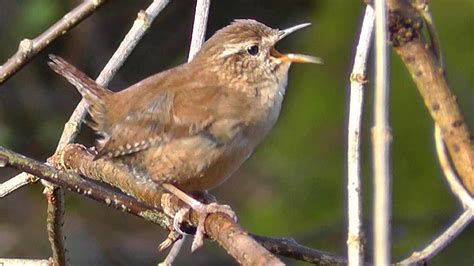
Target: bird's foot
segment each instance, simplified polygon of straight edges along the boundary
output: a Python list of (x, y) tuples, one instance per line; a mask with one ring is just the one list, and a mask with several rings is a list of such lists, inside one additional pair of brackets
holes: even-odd
[(221, 205), (215, 202), (204, 204), (193, 198), (188, 195), (173, 185), (169, 184), (162, 184), (166, 189), (189, 206), (188, 208), (184, 207), (177, 212), (173, 223), (174, 229), (178, 232), (182, 232), (179, 228), (184, 219), (185, 216), (188, 215), (190, 208), (194, 210), (197, 214), (198, 218), (198, 224), (196, 230), (195, 236), (190, 250), (194, 251), (203, 245), (203, 242), (205, 230), (204, 224), (206, 219), (209, 214), (216, 213), (220, 212), (229, 215), (233, 220), (238, 221), (235, 213), (230, 206), (226, 205)]

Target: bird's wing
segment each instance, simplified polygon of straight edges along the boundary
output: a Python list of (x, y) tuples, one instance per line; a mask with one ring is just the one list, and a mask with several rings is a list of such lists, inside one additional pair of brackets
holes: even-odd
[[(117, 115), (108, 123), (112, 126), (103, 132), (105, 137), (100, 145), (98, 157), (116, 157), (130, 154), (147, 149), (151, 146), (158, 146), (168, 142), (173, 139), (183, 138), (199, 134), (203, 134), (217, 142), (225, 142), (233, 138), (237, 131), (239, 125), (245, 123), (245, 116), (238, 112), (244, 108), (245, 101), (241, 92), (231, 96), (228, 92), (217, 86), (204, 86), (200, 83), (187, 83), (186, 87), (169, 90), (160, 90), (149, 94), (139, 93), (131, 94), (130, 102), (147, 102), (147, 105), (126, 107), (124, 102), (123, 115)], [(141, 99), (132, 99), (137, 96)], [(114, 109), (121, 108), (116, 105)]]

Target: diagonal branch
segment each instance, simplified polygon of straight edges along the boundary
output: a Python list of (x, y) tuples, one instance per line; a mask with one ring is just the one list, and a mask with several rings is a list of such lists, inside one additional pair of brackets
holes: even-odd
[(84, 0), (82, 3), (68, 13), (61, 19), (40, 35), (33, 40), (27, 39), (22, 40), (19, 45), (18, 51), (3, 64), (0, 68), (0, 84), (4, 83), (8, 79), (25, 65), (37, 54), (44, 49), (57, 38), (64, 34), (94, 12), (99, 7), (107, 2), (107, 0)]

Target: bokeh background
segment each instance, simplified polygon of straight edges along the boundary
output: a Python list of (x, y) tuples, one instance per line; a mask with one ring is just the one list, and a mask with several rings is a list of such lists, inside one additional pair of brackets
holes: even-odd
[[(287, 95), (279, 122), (264, 143), (234, 177), (213, 192), (220, 202), (233, 206), (243, 227), (256, 234), (291, 237), (305, 245), (345, 256), (346, 215), (345, 142), (348, 102), (348, 79), (364, 6), (361, 1), (331, 0), (272, 0), (262, 1), (241, 0), (237, 1), (212, 1), (207, 37), (236, 18), (253, 18), (272, 26), (282, 28), (309, 21), (313, 26), (293, 35), (278, 45), (279, 51), (307, 53), (325, 58), (326, 65), (296, 65), (292, 67)], [(96, 77), (133, 23), (138, 10), (146, 8), (151, 1), (112, 1), (69, 33), (58, 40), (6, 83), (0, 86), (0, 145), (43, 161), (54, 151), (65, 122), (80, 99), (75, 89), (48, 69), (46, 55), (51, 52), (62, 56), (92, 77)], [(432, 121), (406, 70), (397, 56), (393, 54), (391, 69), (391, 118), (393, 134), (393, 216), (392, 223), (394, 260), (399, 260), (430, 241), (458, 216), (460, 208), (446, 186), (434, 153)], [(157, 252), (157, 246), (165, 237), (164, 231), (157, 226), (69, 192), (66, 196), (65, 230), (72, 265), (154, 265), (166, 255)], [(152, 74), (185, 62), (191, 35), (195, 0), (172, 1), (156, 20), (148, 33), (111, 83), (110, 89), (120, 90)], [(474, 2), (470, 0), (429, 1), (438, 30), (445, 58), (447, 77), (470, 127), (474, 127), (474, 51)], [(43, 186), (36, 184), (22, 189), (0, 200), (0, 257), (31, 258), (47, 258), (50, 254), (45, 227), (46, 204), (41, 193)], [(21, 39), (38, 35), (81, 1), (77, 0), (0, 0), (0, 62), (4, 61), (15, 52)], [(371, 257), (371, 205), (370, 138), (372, 85), (369, 81), (365, 109), (363, 164), (365, 225), (368, 238), (367, 253)], [(452, 244), (432, 260), (431, 265), (472, 265), (474, 261), (474, 228), (471, 224)], [(186, 247), (177, 261), (178, 265), (236, 264), (233, 260), (213, 242), (207, 241), (203, 248), (191, 255)], [(84, 127), (77, 142), (92, 144), (94, 136), (90, 129)], [(17, 173), (12, 169), (0, 169), (0, 183)], [(288, 260), (291, 265), (300, 263)]]

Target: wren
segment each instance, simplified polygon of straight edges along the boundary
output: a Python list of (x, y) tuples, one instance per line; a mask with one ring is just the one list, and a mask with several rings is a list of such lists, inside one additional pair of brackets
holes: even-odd
[[(50, 67), (74, 85), (88, 103), (88, 111), (92, 119), (92, 128), (102, 137), (97, 141), (98, 158), (106, 158), (129, 166), (133, 172), (150, 179), (174, 193), (178, 189), (190, 195), (197, 192), (204, 192), (219, 185), (235, 172), (250, 155), (277, 121), (286, 89), (288, 70), (292, 62), (323, 63), (319, 58), (297, 54), (282, 54), (275, 49), (275, 44), (291, 33), (310, 24), (302, 24), (283, 30), (274, 29), (254, 20), (236, 20), (229, 25), (217, 31), (203, 46), (191, 61), (151, 76), (119, 92), (113, 92), (101, 86), (59, 57), (51, 56)], [(203, 220), (209, 212), (219, 211), (218, 205), (206, 204), (198, 205), (188, 204), (202, 212)], [(175, 195), (186, 202), (182, 196)]]

